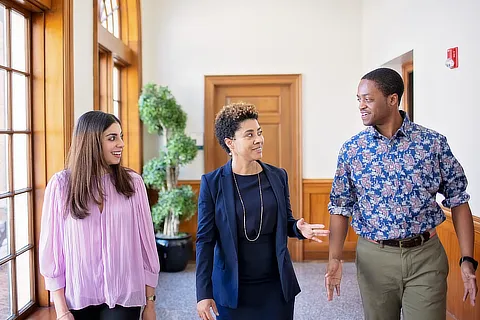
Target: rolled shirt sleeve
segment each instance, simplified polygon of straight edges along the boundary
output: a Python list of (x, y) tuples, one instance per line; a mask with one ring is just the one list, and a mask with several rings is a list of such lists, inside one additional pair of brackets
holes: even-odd
[(441, 180), (439, 191), (445, 198), (442, 203), (445, 207), (450, 208), (455, 207), (468, 202), (470, 197), (466, 190), (468, 183), (465, 173), (461, 165), (453, 154), (445, 136), (441, 136), (440, 141), (440, 150), (439, 157)]
[(343, 145), (339, 153), (337, 164), (337, 168), (335, 174), (330, 195), (330, 200), (328, 207), (330, 214), (341, 215), (348, 217), (352, 217), (354, 204), (358, 201), (355, 193), (353, 184), (351, 180), (351, 171), (347, 161), (346, 147)]

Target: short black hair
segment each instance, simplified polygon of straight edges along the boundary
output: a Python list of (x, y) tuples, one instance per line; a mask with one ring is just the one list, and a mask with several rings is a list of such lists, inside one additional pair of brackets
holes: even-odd
[(398, 98), (399, 105), (404, 91), (404, 84), (402, 78), (398, 72), (392, 69), (388, 68), (378, 68), (366, 74), (362, 78), (362, 80), (370, 80), (375, 82), (378, 89), (382, 92), (385, 97), (392, 94), (397, 94)]
[(232, 103), (225, 106), (222, 109), (216, 116), (215, 123), (215, 134), (218, 141), (221, 147), (228, 153), (230, 153), (230, 151), (224, 140), (227, 138), (233, 138), (236, 132), (240, 126), (243, 121), (253, 119), (258, 121), (258, 112), (256, 109), (255, 105), (243, 102), (235, 102), (237, 103)]

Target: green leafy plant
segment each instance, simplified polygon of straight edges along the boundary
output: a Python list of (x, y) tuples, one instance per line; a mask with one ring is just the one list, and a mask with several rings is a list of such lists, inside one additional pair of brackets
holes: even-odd
[(184, 133), (186, 125), (187, 115), (177, 103), (173, 95), (167, 87), (149, 83), (143, 87), (139, 102), (139, 108), (140, 118), (147, 127), (149, 133), (155, 133), (163, 138), (163, 146), (158, 157), (152, 159), (144, 165), (142, 175), (146, 185), (151, 188), (158, 191), (158, 202), (152, 206), (152, 217), (156, 232), (168, 237), (173, 237), (177, 236), (180, 221), (190, 219), (194, 215), (197, 203), (195, 194), (190, 186), (178, 186), (179, 168), (193, 161), (197, 153), (195, 141)]

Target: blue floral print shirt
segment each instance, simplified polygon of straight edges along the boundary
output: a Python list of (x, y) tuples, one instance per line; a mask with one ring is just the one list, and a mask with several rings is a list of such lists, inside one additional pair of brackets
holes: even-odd
[(462, 167), (452, 153), (445, 137), (437, 132), (423, 127), (410, 121), (404, 112), (400, 111), (404, 120), (402, 126), (390, 140), (382, 135), (372, 126), (367, 128), (344, 143), (339, 154), (337, 168), (333, 183), (328, 207), (330, 214), (337, 214), (352, 218), (352, 226), (357, 234), (370, 240), (402, 239), (417, 235), (438, 225), (445, 220), (445, 215), (436, 200), (436, 194), (440, 192), (445, 198), (441, 203), (449, 209), (467, 202), (470, 197), (466, 192), (467, 180)]

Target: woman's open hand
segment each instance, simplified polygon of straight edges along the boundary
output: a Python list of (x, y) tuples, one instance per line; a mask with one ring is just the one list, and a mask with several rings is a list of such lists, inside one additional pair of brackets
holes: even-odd
[(298, 229), (305, 238), (321, 243), (323, 241), (317, 237), (321, 237), (328, 236), (330, 232), (329, 230), (322, 230), (326, 227), (322, 224), (310, 224), (306, 222), (303, 218), (302, 218), (297, 221), (297, 227)]

